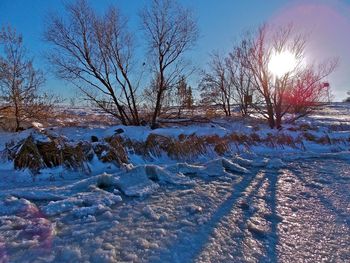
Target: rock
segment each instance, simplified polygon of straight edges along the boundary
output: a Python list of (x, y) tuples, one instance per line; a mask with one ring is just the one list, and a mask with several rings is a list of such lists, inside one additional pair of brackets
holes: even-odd
[(158, 123), (156, 123), (152, 125), (151, 128), (152, 130), (156, 129), (161, 128), (161, 125)]
[(124, 133), (124, 130), (121, 128), (119, 128), (115, 130), (116, 135), (117, 134), (121, 134)]
[(246, 211), (249, 210), (250, 207), (249, 204), (244, 201), (243, 201), (239, 203), (239, 206), (241, 209)]
[(92, 135), (91, 138), (91, 142), (98, 142), (99, 140), (97, 136)]

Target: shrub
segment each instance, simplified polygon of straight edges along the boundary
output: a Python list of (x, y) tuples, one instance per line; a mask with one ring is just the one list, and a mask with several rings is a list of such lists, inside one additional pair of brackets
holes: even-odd
[(332, 144), (332, 143), (330, 138), (327, 134), (317, 139), (317, 143), (322, 144)]
[(316, 136), (308, 132), (304, 132), (303, 135), (304, 138), (309, 141), (316, 141)]
[(24, 169), (29, 168), (32, 173), (37, 174), (40, 170), (41, 169), (45, 167), (45, 164), (36, 145), (32, 136), (29, 136), (21, 145), (18, 151), (15, 156), (14, 161), (14, 165), (16, 169)]
[(252, 141), (256, 143), (262, 142), (261, 141), (261, 140), (260, 136), (256, 133), (252, 133), (250, 136)]
[(216, 144), (214, 148), (214, 150), (218, 155), (222, 156), (229, 151), (229, 148), (228, 143), (223, 142), (219, 142), (221, 143)]

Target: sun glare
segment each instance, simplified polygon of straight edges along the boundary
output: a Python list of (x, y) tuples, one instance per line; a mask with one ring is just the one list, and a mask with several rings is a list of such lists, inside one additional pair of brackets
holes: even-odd
[(268, 65), (270, 72), (274, 75), (278, 77), (281, 77), (295, 68), (297, 64), (297, 61), (295, 56), (292, 52), (288, 51), (284, 51), (282, 52), (274, 53), (271, 57), (270, 61)]

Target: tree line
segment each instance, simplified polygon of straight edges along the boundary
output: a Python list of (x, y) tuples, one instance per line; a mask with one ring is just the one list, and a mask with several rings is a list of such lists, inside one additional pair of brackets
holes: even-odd
[[(169, 105), (176, 105), (179, 117), (182, 111), (193, 107), (194, 101), (191, 87), (187, 84), (186, 77), (189, 72), (189, 62), (186, 58), (186, 53), (194, 47), (199, 37), (198, 26), (192, 10), (184, 7), (174, 0), (154, 0), (139, 12), (141, 33), (145, 49), (144, 62), (140, 63), (136, 54), (135, 33), (129, 30), (127, 19), (116, 6), (109, 6), (102, 15), (98, 13), (84, 0), (78, 0), (65, 5), (65, 15), (56, 14), (51, 15), (45, 29), (44, 40), (52, 46), (47, 52), (47, 58), (58, 77), (74, 84), (91, 104), (113, 116), (125, 125), (141, 125), (146, 120), (152, 128), (156, 128), (158, 119)], [(280, 128), (284, 115), (289, 114), (295, 119), (305, 116), (319, 103), (325, 100), (329, 93), (329, 85), (325, 85), (324, 79), (333, 72), (337, 64), (337, 59), (330, 59), (318, 64), (303, 65), (301, 61), (305, 55), (307, 37), (295, 31), (292, 25), (277, 27), (263, 25), (255, 31), (245, 33), (228, 54), (222, 55), (215, 53), (210, 58), (208, 70), (202, 72), (199, 87), (202, 105), (219, 105), (227, 117), (233, 114), (232, 104), (237, 104), (243, 117), (254, 111), (266, 118), (271, 128)], [(34, 68), (32, 59), (28, 57), (21, 35), (11, 28), (2, 28), (0, 35), (0, 45), (3, 49), (0, 58), (0, 113), (5, 111), (15, 117), (17, 131), (26, 119), (41, 118), (50, 112), (55, 101), (53, 96), (40, 92), (44, 79), (42, 71)], [(269, 68), (269, 62), (274, 54), (285, 51), (293, 53), (299, 63), (293, 68), (277, 78)], [(150, 83), (144, 87), (144, 74), (150, 76)], [(143, 109), (147, 109), (148, 117), (145, 117)]]

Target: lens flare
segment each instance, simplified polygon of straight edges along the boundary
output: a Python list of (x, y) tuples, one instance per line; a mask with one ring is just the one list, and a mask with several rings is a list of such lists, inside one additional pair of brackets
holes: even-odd
[(296, 55), (289, 51), (282, 51), (284, 52), (273, 53), (271, 57), (269, 62), (268, 67), (271, 73), (277, 77), (281, 77), (287, 73), (292, 71), (297, 65), (297, 60), (295, 56)]

